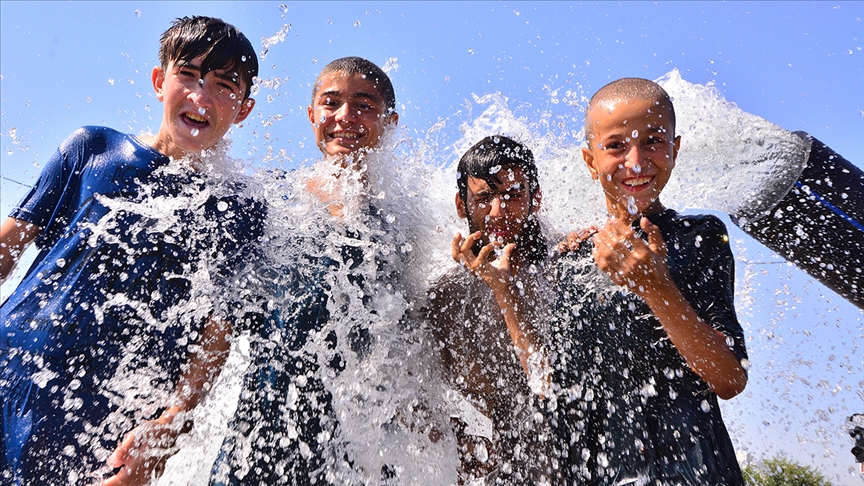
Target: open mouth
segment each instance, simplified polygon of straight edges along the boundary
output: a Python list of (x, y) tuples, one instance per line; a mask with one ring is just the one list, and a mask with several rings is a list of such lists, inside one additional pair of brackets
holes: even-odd
[(629, 187), (634, 189), (638, 189), (648, 184), (653, 180), (653, 176), (641, 176), (620, 181), (622, 184)]
[(356, 140), (362, 138), (363, 135), (361, 133), (348, 131), (336, 131), (327, 135), (332, 139), (339, 139)]
[(194, 127), (198, 128), (202, 128), (209, 125), (209, 121), (204, 117), (194, 113), (184, 113), (184, 119), (186, 123)]

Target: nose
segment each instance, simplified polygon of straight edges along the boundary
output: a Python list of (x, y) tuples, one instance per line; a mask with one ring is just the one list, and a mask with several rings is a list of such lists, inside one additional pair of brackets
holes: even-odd
[(344, 103), (335, 111), (334, 116), (337, 121), (347, 120), (348, 121), (354, 121), (356, 118), (354, 111), (350, 109), (349, 103)]
[(644, 166), (644, 158), (640, 144), (634, 144), (630, 146), (625, 155), (625, 166), (632, 169), (638, 166), (640, 168)]
[(490, 206), (489, 217), (492, 219), (500, 218), (503, 214), (503, 207), (504, 201), (502, 196), (495, 196), (490, 202)]
[(197, 83), (197, 87), (190, 90), (188, 97), (196, 106), (203, 107), (207, 107), (212, 106), (212, 99), (207, 90), (206, 86), (199, 81), (199, 83)]

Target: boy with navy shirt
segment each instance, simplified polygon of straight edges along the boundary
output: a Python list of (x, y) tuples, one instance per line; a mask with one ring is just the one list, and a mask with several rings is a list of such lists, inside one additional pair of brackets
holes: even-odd
[(34, 240), (41, 251), (18, 287), (0, 309), (0, 481), (4, 484), (102, 484), (106, 486), (144, 484), (160, 473), (179, 433), (190, 425), (184, 415), (198, 404), (226, 356), (233, 303), (214, 299), (218, 291), (197, 289), (217, 287), (233, 276), (262, 230), (263, 206), (239, 195), (243, 184), (206, 176), (206, 151), (214, 148), (233, 124), (242, 122), (255, 106), (249, 92), (258, 68), (256, 55), (247, 38), (231, 25), (207, 16), (177, 19), (161, 37), (160, 64), (152, 70), (155, 94), (164, 107), (160, 128), (156, 135), (137, 137), (102, 127), (83, 127), (71, 135), (51, 158), (33, 188), (0, 227), (0, 278), (9, 275), (25, 247)]
[(745, 340), (734, 309), (734, 262), (724, 224), (712, 215), (683, 215), (664, 207), (659, 198), (674, 168), (681, 137), (675, 136), (675, 111), (670, 97), (658, 84), (640, 78), (624, 78), (601, 88), (590, 100), (585, 123), (588, 147), (582, 150), (591, 175), (603, 189), (609, 219), (585, 245), (559, 260), (557, 272), (557, 361), (554, 380), (559, 395), (553, 423), (566, 453), (562, 461), (574, 484), (599, 485), (626, 484), (743, 485), (743, 479), (718, 404), (718, 398), (730, 399), (744, 390), (747, 381)]

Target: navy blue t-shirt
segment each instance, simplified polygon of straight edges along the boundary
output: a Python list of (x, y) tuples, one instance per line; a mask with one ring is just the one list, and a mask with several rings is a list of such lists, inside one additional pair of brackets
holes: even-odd
[[(576, 252), (559, 259), (556, 334), (558, 361), (554, 383), (560, 387), (554, 426), (567, 456), (562, 462), (576, 484), (598, 485), (625, 484), (740, 485), (743, 481), (730, 438), (723, 423), (716, 395), (688, 366), (648, 307), (640, 297), (614, 284), (597, 267), (591, 255), (593, 244), (589, 241)], [(649, 218), (660, 230), (667, 247), (669, 273), (683, 295), (704, 321), (724, 334), (737, 359), (747, 358), (743, 333), (734, 309), (734, 264), (724, 224), (712, 215), (689, 216), (666, 210)]]
[[(3, 406), (3, 447), (0, 451), (0, 470), (3, 474), (13, 470), (28, 483), (43, 482), (70, 474), (86, 474), (103, 465), (105, 455), (128, 430), (129, 422), (104, 423), (108, 415), (122, 407), (123, 390), (110, 383), (120, 370), (130, 375), (143, 371), (151, 385), (170, 393), (204, 320), (199, 308), (211, 305), (215, 314), (230, 319), (217, 295), (231, 292), (214, 290), (224, 286), (262, 233), (264, 206), (236, 195), (243, 188), (239, 183), (215, 182), (178, 164), (131, 136), (103, 127), (83, 127), (71, 135), (45, 165), (39, 180), (10, 216), (43, 228), (35, 242), (41, 251), (14, 293), (0, 306), (0, 402)], [(177, 307), (193, 297), (202, 301), (195, 310)]]

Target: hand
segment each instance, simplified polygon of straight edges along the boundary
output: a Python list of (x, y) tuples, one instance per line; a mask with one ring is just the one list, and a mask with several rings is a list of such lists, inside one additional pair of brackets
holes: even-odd
[(473, 252), (473, 246), (482, 237), (482, 233), (478, 231), (465, 238), (458, 232), (452, 243), (452, 257), (463, 265), (471, 272), (480, 278), (496, 293), (506, 289), (512, 278), (514, 271), (511, 267), (510, 258), (516, 247), (515, 243), (511, 243), (503, 247), (500, 255), (490, 260), (490, 254), (496, 246), (500, 247), (501, 243), (494, 241), (482, 247), (479, 253), (475, 256)]
[(167, 459), (177, 452), (174, 446), (178, 435), (191, 429), (191, 422), (184, 422), (179, 416), (173, 416), (175, 420), (162, 418), (145, 422), (129, 432), (121, 443), (106, 462), (112, 468), (121, 468), (115, 475), (103, 481), (100, 486), (141, 486), (147, 484), (151, 479), (162, 477)]
[(598, 266), (615, 284), (628, 287), (636, 293), (640, 295), (660, 284), (671, 282), (671, 277), (668, 270), (666, 246), (659, 229), (643, 216), (639, 225), (648, 236), (647, 244), (642, 238), (638, 237), (628, 224), (618, 219), (612, 219), (594, 235), (593, 240), (595, 245), (594, 258)]
[(590, 227), (572, 232), (568, 234), (565, 241), (559, 242), (558, 247), (559, 254), (565, 254), (569, 252), (575, 252), (580, 248), (582, 243), (594, 234), (598, 232), (598, 228), (595, 226), (590, 226)]

